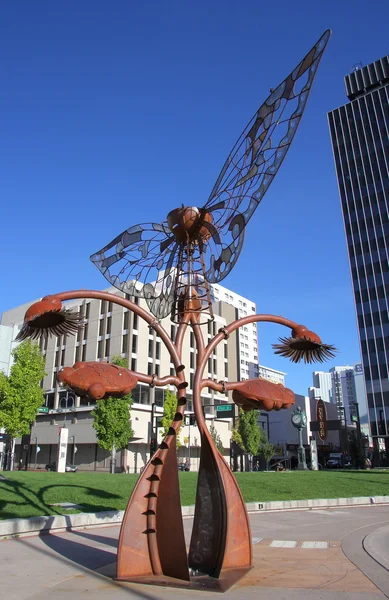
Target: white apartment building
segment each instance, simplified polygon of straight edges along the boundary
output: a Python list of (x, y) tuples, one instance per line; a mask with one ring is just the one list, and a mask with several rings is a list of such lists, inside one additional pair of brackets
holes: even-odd
[(321, 398), (325, 402), (332, 402), (332, 374), (328, 372), (316, 371), (312, 373), (313, 382), (313, 386), (308, 389), (310, 399), (311, 398)]
[[(257, 324), (254, 323), (243, 327), (239, 331), (239, 379), (242, 380), (258, 377), (258, 345)], [(211, 285), (211, 296), (212, 300), (226, 303), (237, 309), (236, 318), (240, 318), (256, 313), (256, 304), (246, 298), (235, 293), (219, 284)]]
[(266, 379), (274, 383), (285, 385), (285, 379), (286, 373), (280, 371), (272, 368), (261, 365), (258, 365), (258, 377)]
[[(45, 413), (39, 414), (31, 432), (31, 443), (40, 448), (37, 463), (41, 467), (55, 459), (58, 440), (58, 429), (65, 421), (69, 431), (68, 461), (76, 463), (83, 470), (107, 470), (109, 466), (109, 455), (98, 447), (90, 413), (93, 408), (92, 400), (75, 396), (58, 386), (57, 375), (62, 367), (71, 366), (78, 361), (91, 361), (110, 360), (115, 354), (128, 358), (129, 368), (135, 371), (162, 376), (175, 373), (170, 357), (160, 338), (141, 318), (120, 306), (110, 302), (89, 299), (84, 301), (76, 300), (65, 303), (68, 308), (81, 312), (87, 325), (74, 336), (46, 338), (40, 340), (41, 351), (46, 357), (46, 375), (42, 384), (45, 391)], [(117, 464), (136, 473), (148, 460), (151, 435), (151, 407), (155, 403), (156, 413), (163, 414), (164, 390), (139, 383), (131, 394), (134, 401), (131, 411), (131, 415), (134, 438), (130, 442), (128, 448), (117, 454)], [(258, 364), (257, 336), (256, 325), (249, 325), (220, 343), (208, 361), (207, 370), (203, 375), (216, 381), (245, 379), (249, 377), (249, 365)], [(255, 303), (218, 285), (212, 287), (214, 321), (201, 326), (206, 343), (221, 327), (246, 314), (255, 314)], [(213, 419), (228, 455), (231, 425), (231, 419), (215, 419), (215, 405), (233, 401), (227, 395), (204, 389), (201, 396), (207, 419)], [(4, 354), (10, 353), (9, 339), (14, 339), (23, 322), (24, 314), (31, 302), (3, 313), (1, 322), (4, 332)], [(185, 366), (189, 385), (187, 389), (187, 412), (193, 412), (192, 395), (196, 350), (193, 332), (188, 331), (183, 343), (183, 362)], [(197, 427), (183, 427), (180, 442), (185, 442), (179, 453), (183, 457), (191, 456), (192, 468), (196, 468), (199, 454), (199, 437)], [(167, 318), (160, 322), (173, 338), (178, 327)], [(108, 288), (111, 293), (123, 297), (122, 293), (114, 288)], [(135, 299), (143, 308), (148, 309), (144, 299)], [(35, 453), (32, 446), (30, 457)]]

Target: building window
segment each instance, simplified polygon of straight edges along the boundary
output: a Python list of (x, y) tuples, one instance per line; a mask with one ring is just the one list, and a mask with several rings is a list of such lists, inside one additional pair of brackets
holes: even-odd
[(194, 354), (192, 351), (190, 354), (190, 368), (194, 368)]
[(164, 395), (165, 389), (155, 388), (155, 400), (156, 406), (163, 407), (164, 403)]
[(123, 328), (124, 330), (128, 330), (129, 326), (129, 311), (126, 311), (124, 314), (123, 324)]
[(193, 348), (194, 348), (194, 335), (192, 331), (190, 334), (190, 347)]
[(157, 364), (155, 366), (155, 373), (157, 376), (158, 378), (160, 375), (160, 366), (161, 365)]
[(135, 354), (137, 353), (137, 335), (133, 335), (132, 338), (132, 353)]
[(148, 375), (153, 375), (153, 365), (150, 361), (148, 364)]
[(133, 314), (133, 329), (136, 329), (137, 331), (138, 325), (138, 316), (137, 314)]
[(136, 358), (132, 358), (131, 361), (131, 370), (135, 372), (136, 372)]
[(148, 355), (151, 359), (153, 356), (153, 340), (150, 340), (149, 338), (148, 347)]
[(122, 353), (126, 354), (128, 351), (128, 334), (124, 334), (122, 340)]
[(106, 312), (106, 301), (101, 301), (100, 306), (100, 315), (104, 315)]
[(111, 301), (109, 301), (108, 306), (108, 312), (112, 312), (112, 307), (113, 305)]
[(61, 358), (61, 365), (62, 367), (65, 363), (65, 348), (62, 349)]
[(110, 334), (111, 332), (112, 321), (112, 317), (108, 317), (107, 319), (107, 323), (106, 334)]
[(224, 358), (226, 358), (227, 360), (228, 356), (228, 346), (226, 342), (224, 345)]
[(80, 346), (76, 346), (75, 355), (75, 362), (78, 362), (80, 359), (81, 346), (79, 345)]
[(55, 356), (55, 366), (58, 368), (60, 365), (60, 352), (58, 351), (56, 351)]
[(84, 340), (86, 340), (88, 336), (88, 325), (87, 323), (84, 327), (84, 337), (83, 335)]
[(86, 345), (85, 343), (82, 347), (82, 361), (83, 363), (86, 359)]
[(227, 379), (228, 377), (228, 363), (224, 363), (224, 369), (225, 373), (224, 374)]
[(99, 359), (103, 358), (103, 342), (101, 339), (98, 343), (97, 358)]
[(161, 346), (160, 342), (157, 341), (156, 344), (156, 352), (155, 356), (156, 360), (160, 360), (160, 350)]
[(56, 387), (57, 379), (57, 375), (56, 371), (53, 372), (52, 383), (52, 388), (55, 388)]
[(109, 357), (110, 353), (110, 339), (107, 339), (105, 342), (105, 357)]
[(99, 336), (102, 336), (104, 333), (104, 319), (100, 319), (99, 324)]

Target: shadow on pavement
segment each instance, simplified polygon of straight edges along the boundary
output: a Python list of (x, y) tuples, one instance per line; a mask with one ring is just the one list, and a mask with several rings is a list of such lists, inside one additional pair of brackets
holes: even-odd
[[(140, 590), (139, 587), (135, 587), (130, 584), (124, 585), (94, 571), (106, 565), (116, 562), (116, 552), (108, 552), (102, 549), (96, 549), (92, 546), (81, 544), (65, 538), (66, 534), (60, 534), (54, 535), (45, 533), (39, 536), (40, 540), (44, 543), (47, 548), (29, 544), (29, 538), (23, 538), (10, 543), (25, 544), (29, 547), (31, 551), (36, 551), (48, 558), (77, 565), (82, 573), (112, 585), (114, 590), (119, 589), (139, 598), (146, 600), (155, 600), (159, 597)], [(55, 599), (55, 585), (52, 585), (53, 595)], [(153, 588), (158, 594), (158, 587)], [(109, 593), (107, 590), (107, 598)]]
[(115, 538), (106, 537), (75, 529), (72, 530), (72, 535), (76, 535), (90, 540), (110, 546), (116, 549), (118, 545), (118, 540)]

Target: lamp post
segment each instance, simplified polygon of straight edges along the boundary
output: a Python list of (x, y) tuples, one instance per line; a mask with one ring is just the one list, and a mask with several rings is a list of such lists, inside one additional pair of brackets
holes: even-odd
[[(354, 407), (355, 414), (351, 417), (351, 421), (352, 420), (356, 420), (357, 432), (357, 438), (358, 456), (359, 468), (364, 468), (365, 464), (365, 450), (362, 444), (362, 438), (360, 421), (359, 406), (358, 402), (355, 402), (350, 405)], [(353, 416), (356, 417), (353, 419)]]
[[(343, 427), (343, 443), (340, 445), (342, 446), (343, 458), (344, 460), (344, 456), (345, 452), (347, 453), (347, 457), (349, 457), (349, 445), (348, 434), (347, 425), (346, 410), (344, 406), (339, 406), (337, 407), (338, 411), (342, 413), (342, 420), (344, 424)], [(349, 458), (346, 459), (349, 460)]]
[(305, 412), (300, 407), (296, 407), (293, 411), (291, 416), (291, 420), (292, 424), (298, 431), (299, 442), (298, 451), (298, 470), (307, 470), (308, 468), (306, 463), (306, 459), (305, 450), (303, 443), (302, 430), (306, 427), (307, 423), (307, 417)]
[(69, 402), (71, 399), (71, 407), (74, 407), (74, 403), (75, 397), (67, 391), (65, 397), (61, 398), (59, 403), (60, 407), (61, 410), (63, 401), (65, 401), (64, 418), (64, 425), (62, 426), (66, 427), (66, 416), (68, 409)]
[(69, 439), (73, 440), (72, 456), (71, 463), (72, 464), (74, 465), (75, 457), (75, 453), (77, 452), (76, 443), (76, 436), (74, 435), (69, 437), (71, 438)]
[(35, 440), (35, 455), (34, 468), (36, 471), (37, 467), (37, 455), (39, 451), (38, 443), (37, 441), (37, 437), (32, 438)]

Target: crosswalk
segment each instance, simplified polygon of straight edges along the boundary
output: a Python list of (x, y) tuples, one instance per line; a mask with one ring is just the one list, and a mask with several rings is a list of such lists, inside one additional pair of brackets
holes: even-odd
[(319, 541), (287, 540), (263, 540), (263, 538), (253, 538), (253, 544), (257, 544), (262, 542), (262, 545), (266, 545), (272, 548), (286, 548), (290, 549), (294, 548), (311, 549), (329, 549), (329, 541)]

